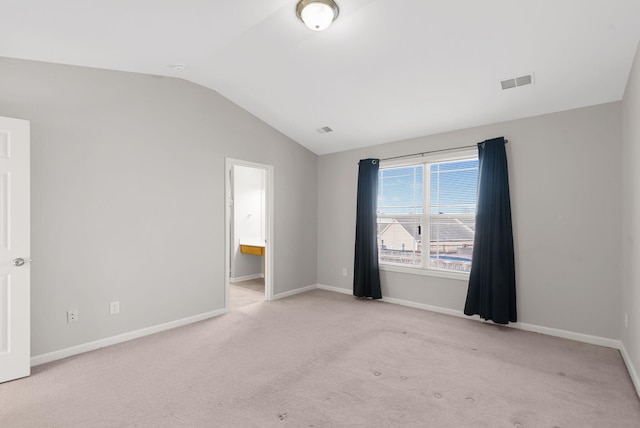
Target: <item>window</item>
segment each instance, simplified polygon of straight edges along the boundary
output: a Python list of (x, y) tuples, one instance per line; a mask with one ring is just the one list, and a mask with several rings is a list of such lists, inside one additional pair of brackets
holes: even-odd
[(474, 238), (478, 167), (477, 153), (467, 151), (445, 157), (420, 158), (420, 163), (380, 166), (378, 181), (378, 244), (380, 265), (405, 267), (429, 271), (470, 272)]

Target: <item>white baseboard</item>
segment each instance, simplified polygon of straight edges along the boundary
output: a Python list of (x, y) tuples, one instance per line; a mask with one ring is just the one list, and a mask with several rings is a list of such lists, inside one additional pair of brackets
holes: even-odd
[(228, 281), (232, 283), (246, 281), (255, 279), (264, 278), (264, 274), (260, 273), (262, 274), (257, 274), (249, 275), (241, 277), (230, 277)]
[[(558, 329), (519, 322), (504, 325), (507, 327), (553, 336), (611, 348), (619, 349), (621, 342), (617, 340)], [(476, 315), (472, 316), (465, 315), (462, 311), (423, 304), (399, 299), (383, 297), (382, 301), (444, 314), (458, 317), (483, 322), (487, 322)]]
[(410, 307), (443, 314), (452, 316), (468, 318), (460, 311), (436, 306), (419, 303), (405, 300), (388, 297), (383, 297), (381, 300), (384, 302)]
[(302, 293), (318, 288), (316, 284), (304, 287), (292, 290), (282, 293), (277, 294), (273, 296), (272, 300), (276, 300), (292, 296), (298, 294)]
[(345, 294), (353, 295), (353, 294), (352, 290), (343, 288), (330, 286), (321, 284), (318, 284), (316, 288), (343, 294)]
[[(35, 366), (112, 345), (204, 320), (222, 315), (228, 312), (226, 308), (202, 314), (106, 338), (32, 357), (30, 361), (31, 366)], [(606, 347), (619, 349), (626, 365), (637, 393), (640, 397), (640, 377), (622, 341), (557, 329), (524, 323), (510, 323), (508, 327), (524, 330)], [(461, 311), (388, 297), (383, 297), (382, 301), (385, 302), (473, 320), (482, 321), (478, 316), (468, 317)], [(320, 284), (316, 284), (277, 294), (273, 296), (273, 300), (277, 300), (315, 289), (321, 289), (338, 293), (351, 295), (352, 291), (348, 289)]]
[(215, 317), (225, 314), (228, 310), (222, 309), (182, 319), (177, 320), (162, 324), (137, 330), (130, 332), (94, 341), (52, 352), (31, 357), (30, 362), (31, 366), (35, 366), (101, 348), (135, 339), (156, 333), (193, 323)]
[[(535, 325), (526, 323), (517, 322), (506, 325), (508, 327), (524, 330), (577, 341), (616, 349), (620, 349), (621, 342), (617, 340), (595, 336), (563, 330)], [(381, 300), (385, 302), (429, 311), (458, 317), (473, 320), (485, 322), (478, 316), (467, 316), (462, 311), (419, 303), (390, 297), (383, 297)], [(318, 284), (318, 288), (345, 294), (352, 294), (350, 290), (342, 288)]]
[(508, 326), (526, 331), (534, 332), (581, 342), (615, 349), (620, 349), (621, 341), (619, 340), (585, 334), (530, 324), (517, 322), (519, 323), (510, 323)]
[(640, 377), (635, 367), (631, 358), (628, 353), (624, 344), (624, 342), (621, 342), (620, 347), (620, 351), (624, 361), (626, 365), (635, 388), (637, 394), (640, 398)]

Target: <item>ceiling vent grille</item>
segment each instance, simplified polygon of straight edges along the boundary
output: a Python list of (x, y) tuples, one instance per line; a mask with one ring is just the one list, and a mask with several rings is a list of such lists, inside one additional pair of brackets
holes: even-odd
[(327, 126), (316, 129), (316, 130), (319, 134), (323, 134), (331, 132), (333, 132), (333, 129)]
[(514, 78), (503, 80), (501, 82), (501, 86), (503, 90), (509, 89), (521, 86), (528, 85), (533, 83), (533, 74), (522, 76)]

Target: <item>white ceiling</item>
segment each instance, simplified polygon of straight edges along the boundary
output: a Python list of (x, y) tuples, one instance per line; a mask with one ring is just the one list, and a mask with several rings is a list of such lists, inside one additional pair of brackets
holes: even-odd
[[(341, 14), (328, 30), (316, 33), (306, 28), (295, 16), (295, 0), (0, 0), (0, 56), (180, 77), (215, 90), (317, 154), (327, 153), (613, 101), (621, 100), (640, 36), (640, 0), (337, 0)], [(499, 80), (534, 73), (535, 84), (502, 91)], [(170, 64), (184, 64), (187, 68), (180, 73), (169, 68)], [(328, 125), (334, 132), (320, 135), (315, 129)]]

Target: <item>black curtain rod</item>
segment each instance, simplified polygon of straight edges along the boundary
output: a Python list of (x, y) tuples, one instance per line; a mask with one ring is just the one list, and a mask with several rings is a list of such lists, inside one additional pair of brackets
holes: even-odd
[[(408, 157), (423, 156), (427, 154), (442, 152), (449, 151), (458, 150), (468, 148), (472, 148), (477, 147), (477, 143), (476, 145), (472, 145), (453, 148), (441, 149), (429, 151), (422, 152), (411, 154), (392, 157), (380, 159), (380, 161), (385, 161), (399, 159)], [(508, 143), (508, 140), (505, 139), (505, 143)]]

